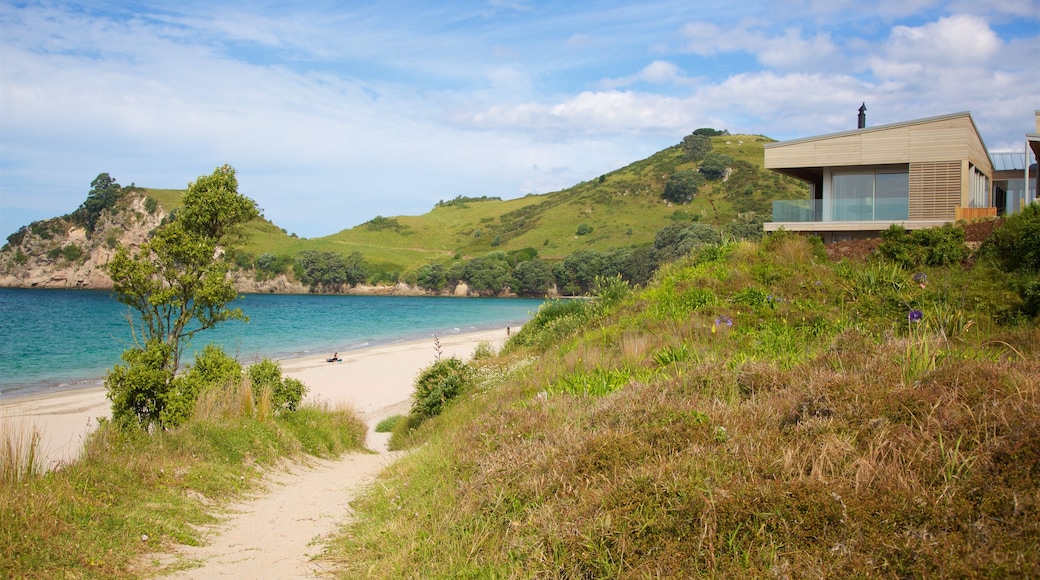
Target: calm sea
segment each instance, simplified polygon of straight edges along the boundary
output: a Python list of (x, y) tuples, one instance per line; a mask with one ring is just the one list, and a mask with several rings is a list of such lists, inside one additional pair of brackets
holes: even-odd
[[(231, 321), (211, 330), (200, 332), (184, 352), (189, 361), (193, 353), (212, 341), (243, 363), (266, 357), (276, 359), (310, 355), (323, 356), (367, 346), (420, 339), (508, 326), (518, 326), (527, 321), (543, 301), (523, 299), (285, 295), (245, 295), (233, 303), (249, 317), (249, 322)], [(126, 307), (115, 300), (110, 293), (101, 291), (0, 289), (0, 399), (98, 385), (108, 369), (121, 362), (120, 356), (131, 340)]]

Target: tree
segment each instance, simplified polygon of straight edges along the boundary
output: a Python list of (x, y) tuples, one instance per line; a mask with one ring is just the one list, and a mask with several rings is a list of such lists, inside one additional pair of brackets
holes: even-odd
[(101, 173), (91, 182), (91, 189), (88, 193), (87, 198), (70, 216), (71, 220), (83, 226), (88, 233), (93, 233), (102, 212), (113, 207), (118, 200), (122, 192), (122, 187), (107, 173)]
[(555, 265), (553, 271), (557, 286), (561, 293), (568, 295), (577, 295), (588, 294), (592, 289), (596, 278), (601, 272), (603, 258), (601, 254), (593, 250), (579, 250), (569, 255), (561, 262)]
[(163, 420), (165, 407), (170, 404), (183, 347), (198, 333), (228, 320), (245, 318), (240, 310), (227, 307), (238, 295), (227, 276), (227, 265), (218, 258), (219, 251), (235, 240), (240, 226), (260, 214), (255, 202), (237, 192), (238, 185), (234, 169), (225, 164), (190, 185), (183, 198), (184, 205), (171, 222), (162, 227), (135, 254), (125, 247), (118, 249), (108, 268), (116, 298), (131, 308), (128, 315), (134, 346), (123, 353), (124, 365), (118, 365), (109, 372), (105, 380), (108, 396), (113, 402), (113, 417), (118, 423), (146, 428), (168, 426)]
[(670, 176), (665, 188), (663, 195), (664, 199), (678, 203), (689, 203), (697, 193), (700, 187), (705, 181), (705, 177), (693, 170), (682, 170), (674, 173)]
[(683, 138), (680, 146), (689, 161), (697, 161), (703, 158), (712, 151), (713, 147), (709, 136), (694, 133)]
[(511, 286), (516, 293), (523, 296), (544, 296), (555, 282), (550, 264), (539, 258), (518, 263), (513, 272), (513, 279)]
[(463, 272), (464, 279), (472, 291), (484, 295), (494, 295), (505, 289), (511, 281), (512, 270), (504, 252), (492, 252), (484, 256), (476, 258), (467, 263)]
[(444, 266), (440, 264), (427, 264), (419, 268), (417, 275), (417, 285), (422, 288), (433, 291), (441, 292), (447, 283)]
[(699, 172), (708, 179), (713, 181), (723, 178), (727, 170), (734, 162), (733, 158), (727, 155), (720, 153), (711, 153), (706, 156), (699, 166)]

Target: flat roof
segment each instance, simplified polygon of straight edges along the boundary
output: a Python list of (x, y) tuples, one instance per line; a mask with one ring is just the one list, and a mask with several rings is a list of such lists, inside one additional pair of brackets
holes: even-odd
[(990, 156), (995, 171), (1024, 171), (1026, 167), (1025, 153), (1005, 152), (1000, 153), (991, 153)]

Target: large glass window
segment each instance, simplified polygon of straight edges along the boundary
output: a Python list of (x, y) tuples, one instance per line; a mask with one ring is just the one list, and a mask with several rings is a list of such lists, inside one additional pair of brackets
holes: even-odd
[(908, 220), (909, 174), (905, 172), (897, 173), (864, 172), (835, 174), (832, 179), (832, 220), (840, 221)]
[(875, 178), (875, 220), (907, 220), (909, 213), (908, 209), (909, 193), (909, 173), (876, 173)]
[(870, 174), (840, 174), (833, 177), (832, 199), (833, 203), (833, 220), (838, 221), (868, 221), (873, 219), (873, 197), (874, 175)]

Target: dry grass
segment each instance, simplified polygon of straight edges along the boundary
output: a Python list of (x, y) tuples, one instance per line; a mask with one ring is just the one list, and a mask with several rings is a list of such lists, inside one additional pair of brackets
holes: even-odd
[[(939, 288), (899, 283), (912, 274), (875, 267), (887, 279), (878, 283), (862, 264), (843, 269), (818, 262), (809, 243), (789, 238), (767, 248), (737, 245), (723, 264), (691, 260), (660, 273), (657, 286), (636, 297), (632, 308), (589, 326), (579, 340), (564, 336), (524, 373), (459, 404), (423, 429), (418, 449), (358, 507), (361, 518), (337, 543), (336, 560), (345, 576), (397, 577), (622, 578), (669, 577), (1040, 577), (1040, 329), (1000, 327), (979, 288), (1000, 288), (991, 273), (955, 269), (929, 274)], [(907, 309), (940, 301), (957, 306), (972, 326), (955, 337), (932, 325), (907, 330)], [(541, 389), (590, 372), (631, 377), (621, 389), (598, 396)], [(748, 288), (779, 298), (755, 301)], [(734, 325), (710, 329), (724, 315)]]
[(39, 446), (41, 435), (36, 426), (14, 418), (4, 418), (0, 423), (0, 484), (14, 484), (24, 479), (33, 477), (42, 472), (42, 466), (39, 454)]

